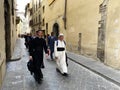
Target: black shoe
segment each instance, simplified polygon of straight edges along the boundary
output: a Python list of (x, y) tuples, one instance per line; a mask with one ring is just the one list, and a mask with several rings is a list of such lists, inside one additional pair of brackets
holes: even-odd
[(33, 72), (30, 72), (31, 75), (33, 75)]
[(56, 70), (57, 72), (61, 72), (60, 71), (57, 67)]
[(61, 74), (64, 76), (68, 76), (68, 74), (66, 73)]
[(42, 76), (41, 74), (40, 79), (43, 79), (43, 75)]
[(35, 80), (39, 85), (43, 80), (43, 78), (35, 78)]
[(46, 67), (43, 65), (40, 67), (43, 69)]
[(37, 83), (40, 84), (42, 83), (43, 79), (44, 78), (41, 78), (37, 80)]

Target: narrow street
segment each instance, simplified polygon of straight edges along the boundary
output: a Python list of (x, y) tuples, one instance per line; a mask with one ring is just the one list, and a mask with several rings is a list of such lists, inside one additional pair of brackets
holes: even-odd
[[(0, 50), (0, 90), (120, 90), (120, 40), (117, 38), (120, 38), (120, 0), (86, 0), (88, 1), (82, 0), (77, 0), (73, 1), (69, 0), (0, 0), (1, 3), (0, 8), (0, 19), (1, 23), (0, 24), (1, 29), (0, 30), (0, 43), (1, 41)], [(28, 61), (34, 59), (34, 63), (35, 67), (33, 65), (34, 73), (34, 77), (29, 71), (27, 65)], [(42, 67), (43, 77), (42, 83), (37, 80), (42, 78), (41, 71), (38, 70)], [(44, 53), (44, 60), (43, 57), (43, 48), (47, 54), (51, 55), (47, 57)], [(68, 71), (65, 60), (68, 56)], [(63, 75), (55, 68), (57, 67), (64, 70), (60, 70), (63, 74)], [(45, 66), (38, 60), (43, 60), (46, 68), (43, 68)], [(54, 52), (54, 59), (52, 55)]]
[(20, 39), (21, 44), (20, 44), (22, 48), (22, 58), (18, 61), (14, 61), (7, 63), (7, 70), (5, 78), (3, 83), (2, 90), (120, 90), (120, 87), (108, 81), (92, 72), (73, 62), (69, 60), (69, 68), (68, 66), (69, 72), (69, 76), (67, 77), (62, 76), (60, 73), (56, 72), (56, 65), (54, 61), (52, 61), (44, 59), (45, 65), (45, 69), (43, 69), (44, 78), (42, 83), (40, 84), (36, 83), (33, 77), (32, 77), (27, 69), (27, 67), (26, 65), (29, 58), (28, 55), (28, 53), (24, 45), (24, 40), (22, 39)]

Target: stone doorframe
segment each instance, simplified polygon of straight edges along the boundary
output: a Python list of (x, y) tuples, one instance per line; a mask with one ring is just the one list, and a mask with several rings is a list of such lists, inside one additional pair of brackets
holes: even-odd
[(97, 56), (103, 63), (105, 59), (105, 40), (106, 40), (105, 36), (106, 28), (107, 14), (107, 9), (109, 0), (104, 0), (102, 4), (100, 4), (99, 8), (99, 12), (101, 15), (101, 20), (99, 21), (100, 27), (98, 29), (98, 38), (97, 51)]
[(5, 10), (4, 11), (5, 25), (5, 42), (6, 48), (5, 46), (6, 52), (6, 60), (8, 61), (11, 57), (11, 31), (10, 20), (11, 22), (10, 15), (10, 6), (8, 1), (6, 0), (4, 2), (4, 6)]

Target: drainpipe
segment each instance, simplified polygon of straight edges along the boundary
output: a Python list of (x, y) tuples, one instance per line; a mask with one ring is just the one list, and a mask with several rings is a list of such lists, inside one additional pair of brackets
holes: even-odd
[(66, 24), (67, 20), (67, 0), (65, 0), (65, 4), (64, 11), (64, 18), (63, 16), (64, 25), (65, 31), (67, 29), (67, 25), (66, 27), (67, 23)]

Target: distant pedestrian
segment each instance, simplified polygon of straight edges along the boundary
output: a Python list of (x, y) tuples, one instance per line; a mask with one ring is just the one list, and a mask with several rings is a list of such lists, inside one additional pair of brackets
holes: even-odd
[(49, 33), (48, 35), (47, 33), (46, 39), (46, 43), (48, 46), (48, 41), (50, 37)]
[(53, 32), (51, 32), (51, 36), (48, 37), (48, 45), (50, 50), (50, 54), (51, 60), (54, 60), (53, 56), (54, 50), (54, 44), (57, 39), (55, 38), (57, 37), (55, 37)]
[(35, 80), (39, 83), (40, 83), (43, 77), (43, 75), (41, 69), (42, 68), (44, 68), (43, 64), (44, 66), (43, 61), (43, 53), (44, 55), (43, 50), (44, 50), (47, 55), (48, 53), (46, 42), (44, 38), (43, 37), (43, 31), (39, 30), (37, 32), (37, 37), (33, 39), (30, 45), (30, 60), (33, 60), (34, 66), (35, 64), (34, 76)]
[(25, 40), (25, 44), (26, 48), (30, 49), (29, 48), (29, 43), (32, 39), (31, 33), (30, 35), (28, 32), (28, 34), (24, 36)]
[(68, 75), (67, 64), (66, 58), (67, 60), (66, 53), (66, 44), (64, 40), (64, 35), (61, 33), (59, 36), (57, 42), (56, 40), (54, 45), (55, 45), (54, 51), (55, 53), (55, 57), (57, 65), (57, 71), (59, 71), (62, 75), (67, 76)]

